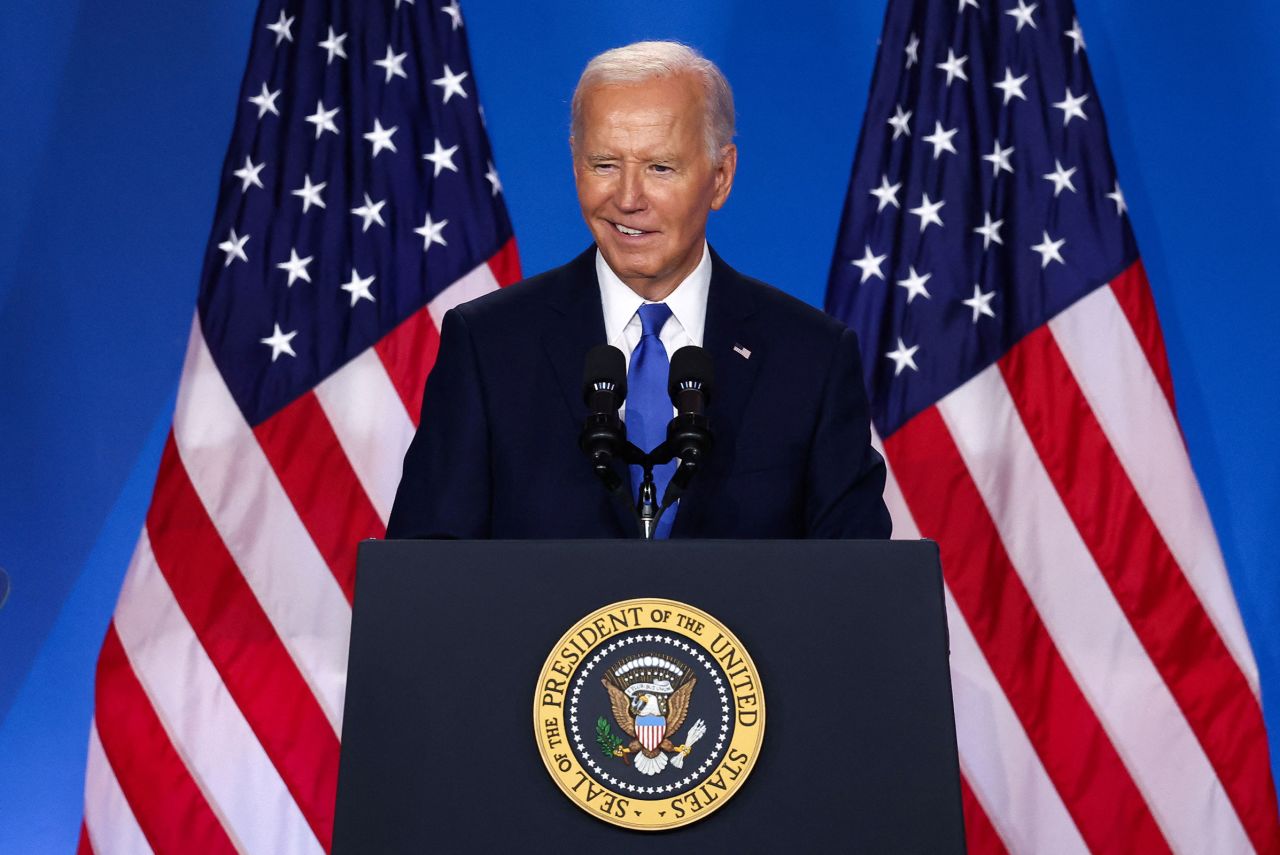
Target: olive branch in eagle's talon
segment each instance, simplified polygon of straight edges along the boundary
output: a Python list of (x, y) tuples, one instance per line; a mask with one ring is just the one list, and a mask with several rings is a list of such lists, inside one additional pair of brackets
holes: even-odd
[(603, 716), (598, 718), (596, 728), (596, 740), (607, 756), (621, 758), (625, 764), (631, 765), (626, 756), (631, 750), (624, 746), (621, 740), (613, 731), (607, 719)]

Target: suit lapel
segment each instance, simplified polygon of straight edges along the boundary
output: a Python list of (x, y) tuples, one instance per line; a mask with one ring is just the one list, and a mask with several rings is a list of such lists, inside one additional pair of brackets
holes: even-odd
[(712, 250), (712, 271), (704, 333), (704, 348), (711, 358), (715, 369), (715, 387), (708, 408), (708, 416), (715, 443), (706, 470), (695, 477), (682, 500), (671, 535), (681, 537), (698, 536), (702, 511), (713, 497), (720, 479), (732, 470), (736, 447), (744, 412), (760, 365), (767, 356), (765, 343), (757, 328), (755, 298), (745, 279), (730, 267)]
[[(547, 300), (554, 316), (543, 337), (542, 346), (555, 374), (567, 407), (566, 413), (576, 432), (582, 428), (588, 413), (583, 394), (583, 371), (586, 354), (592, 347), (605, 342), (605, 330), (599, 286), (595, 270), (595, 245), (561, 269), (561, 275), (550, 290)], [(616, 496), (607, 498), (625, 536), (633, 536), (636, 524), (629, 506)], [(625, 480), (627, 473), (623, 466), (615, 465)]]
[(585, 357), (590, 348), (605, 341), (603, 313), (594, 267), (594, 246), (561, 269), (561, 274), (548, 295), (547, 302), (554, 314), (543, 337), (542, 345), (555, 373), (568, 409), (567, 414), (576, 426), (581, 427), (587, 414), (582, 392), (583, 369)]

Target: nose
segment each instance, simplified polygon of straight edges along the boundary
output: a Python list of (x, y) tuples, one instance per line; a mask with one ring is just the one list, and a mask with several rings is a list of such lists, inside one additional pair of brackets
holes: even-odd
[(628, 165), (622, 169), (619, 180), (615, 188), (614, 201), (619, 210), (625, 212), (635, 212), (643, 209), (645, 205), (644, 173), (642, 168), (637, 165)]

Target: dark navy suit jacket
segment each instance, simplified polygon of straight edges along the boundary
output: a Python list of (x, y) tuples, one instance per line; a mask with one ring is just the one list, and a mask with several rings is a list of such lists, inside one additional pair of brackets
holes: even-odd
[[(635, 537), (636, 525), (625, 503), (605, 492), (576, 443), (587, 413), (582, 392), (584, 357), (591, 347), (606, 341), (593, 247), (567, 265), (458, 306), (445, 316), (437, 362), (426, 385), (421, 425), (409, 449), (386, 536), (393, 538), (556, 538)], [(885, 463), (869, 444), (869, 416), (855, 334), (829, 316), (769, 286), (736, 273), (714, 253), (703, 342), (715, 367), (715, 392), (706, 411), (715, 440), (706, 468), (697, 474), (679, 503), (672, 538), (885, 538), (891, 521), (882, 499)]]

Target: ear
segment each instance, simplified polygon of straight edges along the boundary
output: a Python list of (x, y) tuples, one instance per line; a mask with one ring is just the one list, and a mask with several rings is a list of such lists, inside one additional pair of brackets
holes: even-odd
[(730, 143), (720, 148), (721, 156), (720, 163), (715, 169), (715, 189), (711, 203), (711, 210), (719, 210), (727, 199), (731, 191), (736, 171), (737, 157), (736, 145)]

